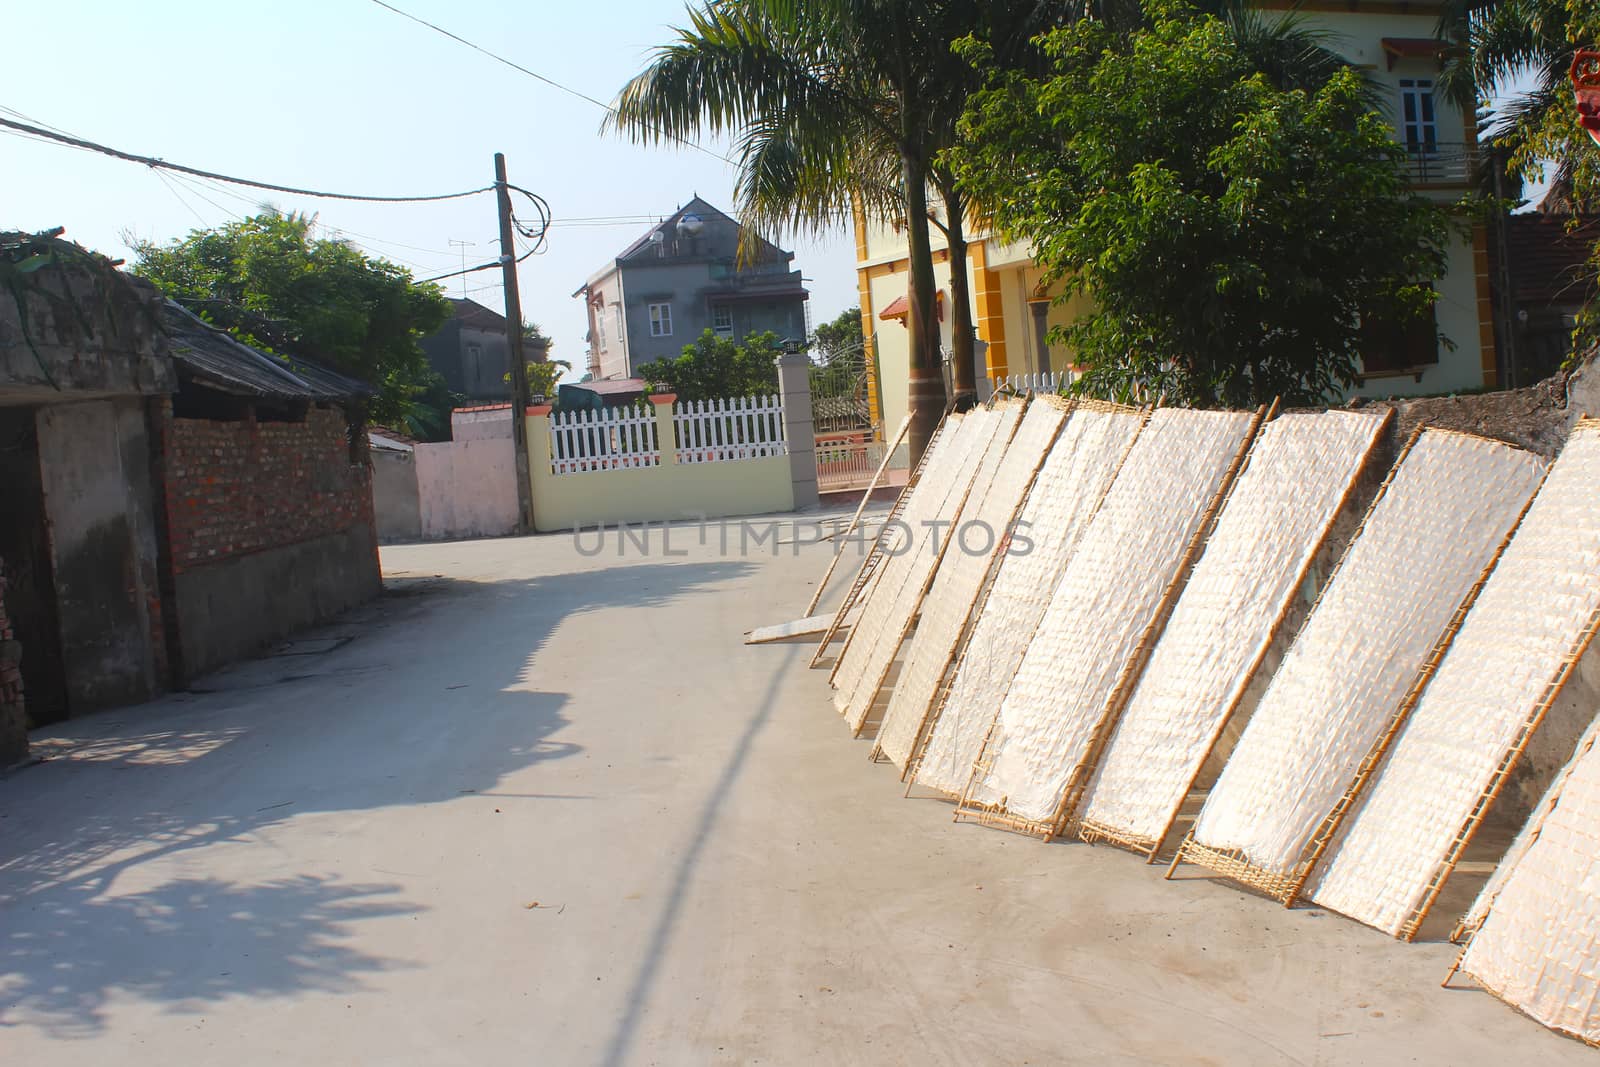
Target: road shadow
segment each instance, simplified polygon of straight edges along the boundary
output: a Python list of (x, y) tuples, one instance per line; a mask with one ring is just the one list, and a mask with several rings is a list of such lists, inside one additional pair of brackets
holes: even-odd
[(452, 802), (474, 795), (508, 796), (518, 803), (581, 802), (584, 798), (542, 793), (523, 776), (514, 795), (496, 790), (505, 777), (582, 751), (559, 737), (569, 694), (540, 689), (542, 651), (564, 617), (607, 608), (649, 606), (712, 590), (750, 570), (749, 563), (645, 563), (512, 580), (466, 581), (425, 577), (396, 582), (394, 593), (249, 663), (204, 679), (196, 691), (57, 725), (32, 738), (43, 761), (0, 779), (0, 1028), (30, 1024), (67, 1037), (92, 1035), (104, 1026), (104, 1004), (119, 993), (154, 1001), (175, 1012), (195, 1011), (227, 995), (282, 996), (301, 991), (357, 991), (372, 973), (408, 967), (408, 961), (371, 955), (345, 944), (362, 921), (419, 911), (394, 885), (301, 874), (247, 883), (192, 875), (193, 858), (175, 878), (149, 864), (198, 849), (230, 843), (262, 847), (262, 834), (297, 816)]

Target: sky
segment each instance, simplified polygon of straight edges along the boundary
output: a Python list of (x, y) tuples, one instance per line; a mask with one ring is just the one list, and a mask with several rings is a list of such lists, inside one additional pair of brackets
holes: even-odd
[[(0, 89), (0, 107), (81, 138), (200, 169), (291, 186), (370, 195), (424, 195), (476, 188), (493, 182), (493, 153), (507, 155), (509, 180), (545, 197), (554, 214), (547, 250), (520, 265), (522, 312), (555, 340), (554, 355), (582, 369), (586, 323), (575, 289), (638, 236), (696, 194), (731, 213), (736, 172), (724, 144), (706, 143), (709, 153), (681, 147), (637, 146), (599, 130), (605, 111), (364, 0), (58, 0), (0, 0), (0, 18), (13, 53), (35, 57)], [(165, 241), (251, 213), (263, 203), (316, 215), (324, 229), (427, 278), (498, 256), (495, 197), (406, 205), (361, 204), (213, 185), (60, 145), (41, 143), (0, 128), (0, 230), (66, 227), (66, 236), (107, 256), (132, 259), (131, 240)], [(590, 97), (607, 102), (684, 20), (685, 0), (613, 0), (605, 5), (529, 0), (390, 0), (395, 5)], [(841, 230), (821, 236), (779, 235), (808, 282), (814, 324), (857, 303), (853, 240)], [(448, 292), (503, 311), (498, 270), (442, 282)]]

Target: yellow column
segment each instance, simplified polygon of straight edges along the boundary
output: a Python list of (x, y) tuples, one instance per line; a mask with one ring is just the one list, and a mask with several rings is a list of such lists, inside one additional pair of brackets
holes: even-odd
[(974, 295), (978, 335), (988, 345), (986, 359), (988, 376), (992, 378), (1005, 377), (1008, 372), (1003, 306), (1001, 298), (999, 275), (986, 267), (987, 250), (985, 241), (975, 241), (969, 247), (974, 270)]
[(541, 507), (541, 501), (547, 501), (551, 497), (547, 490), (552, 477), (552, 461), (550, 423), (551, 404), (529, 405), (525, 410), (526, 438), (529, 456), (529, 486), (533, 507), (536, 531), (545, 532), (557, 527), (545, 524), (545, 512)]
[(654, 406), (654, 413), (656, 421), (658, 447), (660, 452), (660, 466), (668, 466), (677, 465), (675, 437), (673, 418), (675, 393), (651, 394), (648, 399)]
[[(858, 291), (864, 347), (864, 357), (868, 371), (867, 384), (869, 407), (869, 419), (875, 426), (882, 423), (882, 410), (879, 396), (880, 384), (877, 379), (875, 353), (872, 341), (874, 330), (873, 325), (876, 321), (872, 302), (869, 272), (865, 265), (859, 265), (858, 270)], [(864, 264), (868, 254), (868, 247), (864, 213), (852, 204), (852, 214), (856, 251), (858, 264)], [(881, 432), (888, 432), (886, 427)]]
[(1484, 386), (1490, 390), (1498, 386), (1497, 344), (1494, 323), (1493, 301), (1491, 297), (1487, 226), (1483, 222), (1473, 224), (1473, 258), (1476, 289), (1476, 305), (1479, 329), (1481, 367)]

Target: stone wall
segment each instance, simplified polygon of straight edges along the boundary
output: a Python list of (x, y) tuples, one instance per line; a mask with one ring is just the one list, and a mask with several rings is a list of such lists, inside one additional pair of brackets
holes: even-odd
[(1378, 405), (1392, 407), (1396, 413), (1395, 437), (1402, 443), (1419, 424), (1471, 433), (1511, 443), (1551, 458), (1557, 453), (1577, 419), (1584, 415), (1600, 417), (1600, 354), (1596, 354), (1572, 373), (1560, 373), (1526, 388), (1489, 393), (1415, 399), (1354, 400), (1351, 407)]
[(371, 471), (363, 455), (352, 463), (346, 418), (341, 411), (313, 408), (303, 422), (223, 421), (166, 417), (164, 423), (165, 486), (180, 675), (187, 680), (214, 669), (376, 596), (381, 590), (374, 524)]
[(0, 770), (27, 757), (28, 747), (23, 698), (23, 683), (20, 670), (21, 650), (13, 632), (6, 610), (6, 596), (7, 584), (4, 574), (3, 560), (0, 560)]

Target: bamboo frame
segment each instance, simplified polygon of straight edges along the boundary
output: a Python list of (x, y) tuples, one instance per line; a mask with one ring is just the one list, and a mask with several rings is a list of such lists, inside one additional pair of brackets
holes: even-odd
[[(1130, 699), (1178, 599), (1217, 522), (1252, 452), (1262, 425), (1278, 415), (1279, 401), (1275, 398), (1270, 406), (1259, 407), (1222, 481), (1201, 518), (1171, 579), (1161, 595), (1156, 611), (1129, 660), (1125, 663), (1087, 746), (1084, 757), (1074, 768), (1055, 812), (1047, 840), (1063, 834), (1077, 813), (1094, 770), (1098, 767), (1115, 725)], [(1110, 834), (1102, 834), (1102, 840), (1116, 840)]]
[[(1548, 467), (1538, 487), (1526, 502), (1517, 519), (1455, 612), (1414, 678), (1413, 685), (1393, 715), (1389, 724), (1363, 760), (1351, 784), (1319, 828), (1290, 894), (1284, 901), (1285, 907), (1292, 907), (1331, 846), (1341, 825), (1376, 776), (1378, 769), (1420, 701), (1456, 637), (1549, 476)], [(1417, 917), (1407, 941), (1413, 940), (1424, 915)]]
[(1159, 596), (1153, 616), (1117, 677), (1100, 718), (1094, 728), (1084, 757), (1074, 766), (1051, 818), (1038, 820), (1011, 815), (1006, 809), (1007, 797), (994, 804), (973, 801), (972, 792), (986, 776), (992, 764), (995, 733), (1000, 721), (998, 708), (953, 816), (957, 822), (965, 818), (1000, 828), (1038, 835), (1047, 841), (1060, 835), (1080, 800), (1088, 778), (1109, 735), (1108, 725), (1116, 721), (1170, 612), (1177, 595), (1204, 544), (1264, 421), (1277, 413), (1278, 403), (1257, 408), (1229, 465), (1177, 563), (1174, 574)]
[[(1272, 646), (1279, 636), (1295, 601), (1295, 591), (1301, 588), (1317, 557), (1325, 548), (1340, 517), (1350, 509), (1352, 499), (1374, 461), (1378, 442), (1394, 421), (1394, 411), (1390, 409), (1384, 413), (1363, 458), (1361, 467), (1346, 485), (1312, 549), (1295, 575), (1290, 591), (1268, 628), (1263, 641), (1245, 672), (1236, 692), (1216, 722), (1204, 751), (1179, 798), (1163, 820), (1160, 833), (1151, 839), (1118, 832), (1107, 826), (1085, 819), (1080, 828), (1080, 836), (1086, 841), (1085, 829), (1097, 839), (1119, 844), (1145, 855), (1149, 863), (1155, 862), (1194, 787), (1195, 781), (1208, 763)], [(1365, 526), (1365, 514), (1371, 513), (1369, 506), (1346, 548)], [(1337, 563), (1322, 588), (1330, 584), (1338, 569)], [(1392, 466), (1383, 483), (1386, 488), (1394, 470)], [(1407, 453), (1420, 430), (1406, 444)], [(1312, 608), (1322, 597), (1320, 588)], [(1343, 561), (1345, 553), (1340, 553), (1339, 562)]]
[[(907, 795), (914, 784), (934, 729), (944, 712), (968, 653), (973, 632), (970, 627), (963, 636), (962, 643), (954, 663), (937, 695), (932, 709), (902, 778), (907, 784)], [(1089, 513), (1091, 517), (1109, 492), (1139, 436), (1154, 410), (1153, 406), (1135, 407), (1089, 398), (1076, 398), (1073, 403), (1072, 416), (1083, 410), (1140, 415), (1140, 423), (1124, 448), (1110, 477), (1106, 481)], [(986, 608), (998, 571), (996, 567), (974, 607), (974, 618), (981, 616)], [(1035, 624), (1029, 638), (1037, 631), (1041, 618)], [(995, 711), (996, 720), (999, 713), (998, 705)], [(995, 728), (992, 720), (989, 733)]]
[[(870, 689), (870, 694), (861, 721), (852, 728), (852, 738), (859, 738), (865, 728), (872, 704), (880, 693), (902, 645), (915, 624), (923, 600), (931, 586), (955, 537), (952, 530), (952, 536), (943, 538), (919, 589), (915, 593), (893, 649)], [(973, 473), (951, 514), (958, 517), (963, 511), (972, 492), (977, 472), (981, 468), (983, 455), (973, 467)], [(1001, 462), (1030, 402), (1027, 398), (1015, 399), (1007, 397), (1005, 403), (1015, 403), (1018, 409), (1017, 420), (1005, 442), (1001, 454)], [(876, 761), (879, 751), (875, 743), (868, 759)], [(998, 443), (992, 439), (984, 451)], [(993, 396), (988, 410), (994, 411)]]
[[(1569, 779), (1579, 763), (1591, 752), (1600, 736), (1600, 720), (1596, 720), (1586, 731), (1574, 753), (1547, 791), (1539, 809), (1531, 818), (1527, 831), (1526, 846), (1521, 851), (1525, 853), (1540, 837), (1545, 823), (1559, 804)], [(1491, 911), (1498, 896), (1498, 892), (1487, 903), (1476, 921), (1471, 921), (1470, 913), (1462, 917), (1453, 929), (1448, 940), (1463, 945), (1462, 950), (1451, 970), (1452, 976), (1459, 967), (1468, 943), (1481, 927)], [(1503, 856), (1502, 865), (1509, 860)], [(1443, 984), (1448, 984), (1448, 976)]]
[[(843, 535), (846, 539), (858, 528), (865, 510), (874, 492), (892, 460), (895, 451), (907, 433), (910, 425), (909, 413), (902, 420), (896, 432), (887, 445), (883, 459), (871, 479)], [(802, 613), (802, 617), (810, 617), (815, 611), (843, 553), (834, 551), (831, 555), (830, 563), (818, 583), (807, 607)]]
[[(1170, 880), (1178, 866), (1189, 856), (1196, 857), (1189, 862), (1205, 866), (1230, 879), (1266, 894), (1292, 907), (1292, 896), (1285, 896), (1285, 890), (1292, 886), (1295, 893), (1303, 880), (1296, 881), (1296, 876), (1279, 874), (1251, 864), (1241, 851), (1232, 849), (1220, 850), (1195, 843), (1192, 830), (1179, 845), (1164, 877)], [(1351, 538), (1352, 546), (1362, 537), (1372, 516), (1388, 492), (1402, 466), (1427, 427), (1419, 424), (1408, 437), (1379, 487)], [(1315, 614), (1328, 590), (1333, 586), (1349, 555), (1347, 551), (1340, 556), (1313, 602), (1308, 617)], [(1480, 587), (1493, 565), (1492, 560), (1479, 582)], [(1464, 611), (1458, 611), (1457, 617), (1464, 618)]]
[(928, 443), (921, 457), (908, 475), (907, 482), (891, 507), (839, 608), (833, 622), (825, 633), (809, 663), (809, 667), (816, 668), (841, 627), (847, 613), (855, 604), (882, 561), (884, 551), (883, 540), (904, 510), (912, 492), (920, 482), (921, 476), (934, 449), (948, 426), (948, 419), (942, 419)]
[[(959, 650), (964, 647), (973, 627), (979, 602), (991, 585), (1020, 512), (1053, 446), (1075, 410), (1075, 402), (1055, 395), (1029, 392), (1028, 411), (1035, 402), (1062, 410), (1063, 417), (1038, 454), (1014, 505), (1002, 524), (1006, 533), (1004, 538), (996, 538), (977, 591), (967, 606), (967, 612), (960, 631), (945, 653), (943, 661), (940, 665), (933, 695), (923, 707), (915, 712), (919, 717), (916, 733), (900, 778), (906, 782), (911, 765), (911, 757), (921, 748), (928, 729), (930, 710), (939, 693), (947, 688), (947, 680)], [(1021, 429), (1027, 414), (1025, 410), (1001, 460), (1002, 465), (1009, 459), (1011, 447)], [(871, 758), (876, 762), (882, 754), (881, 740), (874, 742)], [(942, 553), (940, 563), (930, 579), (928, 590), (932, 590), (944, 561)], [(971, 489), (960, 510), (964, 514)], [(992, 481), (988, 491), (993, 491)]]
[[(1287, 872), (1274, 871), (1253, 864), (1238, 850), (1213, 848), (1195, 841), (1192, 831), (1183, 839), (1164, 877), (1171, 879), (1180, 863), (1188, 862), (1207, 867), (1227, 878), (1266, 895), (1287, 907), (1293, 907), (1346, 817), (1354, 807), (1411, 714), (1538, 492), (1536, 487), (1435, 640), (1384, 729), (1357, 767), (1348, 787), (1320, 824), (1300, 860)], [(1491, 439), (1450, 429), (1420, 425), (1412, 431), (1351, 539), (1352, 546), (1359, 540), (1423, 433), (1458, 436), (1478, 440)], [(1349, 557), (1348, 551), (1337, 563), (1312, 606), (1313, 616)]]
[(1546, 687), (1539, 701), (1523, 723), (1516, 738), (1497, 767), (1487, 787), (1481, 794), (1429, 883), (1424, 895), (1405, 924), (1401, 926), (1400, 938), (1408, 942), (1413, 940), (1447, 881), (1508, 780), (1512, 769), (1525, 750), (1532, 736), (1565, 686), (1577, 664), (1600, 631), (1600, 609), (1596, 609)]

